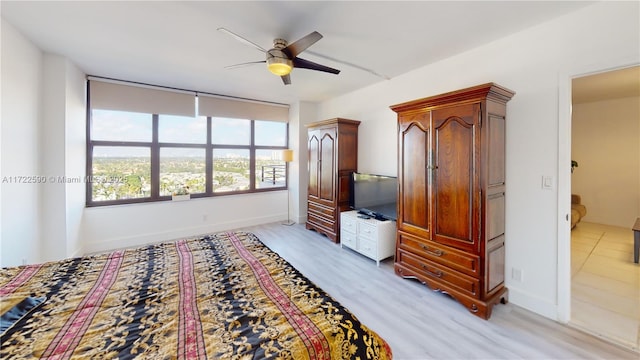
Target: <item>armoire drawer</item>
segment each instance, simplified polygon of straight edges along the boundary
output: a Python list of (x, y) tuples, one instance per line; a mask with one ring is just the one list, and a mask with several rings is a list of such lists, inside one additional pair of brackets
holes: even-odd
[(329, 218), (335, 218), (336, 216), (336, 212), (335, 208), (334, 208), (323, 206), (314, 202), (310, 201), (308, 203), (308, 211), (317, 214), (317, 216), (321, 216)]
[(317, 214), (310, 211), (307, 216), (307, 222), (315, 225), (330, 231), (335, 232), (336, 225), (334, 220), (325, 216), (321, 214)]
[(327, 208), (323, 206), (316, 204), (312, 202), (308, 202), (308, 222), (309, 222), (335, 232), (338, 230), (336, 225), (337, 219), (334, 215), (335, 213), (335, 209)]
[(396, 262), (403, 266), (412, 269), (418, 277), (422, 277), (426, 282), (433, 281), (448, 287), (452, 287), (457, 291), (475, 297), (479, 296), (479, 280), (466, 275), (423, 258), (418, 257), (401, 249), (398, 252)]
[(479, 257), (471, 254), (465, 253), (455, 249), (424, 239), (417, 238), (402, 232), (398, 232), (398, 243), (399, 247), (415, 254), (419, 257), (423, 257), (453, 269), (475, 277), (479, 276)]

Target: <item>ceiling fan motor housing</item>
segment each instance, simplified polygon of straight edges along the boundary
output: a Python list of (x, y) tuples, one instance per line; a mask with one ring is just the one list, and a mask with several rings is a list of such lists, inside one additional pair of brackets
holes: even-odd
[(275, 40), (274, 38), (274, 45), (273, 45), (275, 49), (281, 49), (285, 48), (288, 44), (289, 43), (285, 40), (280, 38), (276, 38)]

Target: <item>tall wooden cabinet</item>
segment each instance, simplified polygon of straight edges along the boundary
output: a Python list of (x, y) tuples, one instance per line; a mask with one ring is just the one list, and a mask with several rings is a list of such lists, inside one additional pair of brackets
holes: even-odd
[(447, 293), (477, 315), (485, 319), (490, 317), (493, 305), (500, 301), (506, 303), (508, 293), (504, 285), (505, 271), (505, 144), (506, 104), (515, 93), (494, 83), (474, 87), (396, 105), (390, 108), (398, 114), (398, 173), (399, 183), (395, 273), (401, 277), (416, 278), (433, 289)]
[(349, 210), (349, 179), (352, 173), (357, 171), (357, 145), (359, 121), (337, 118), (313, 123), (308, 125), (308, 168), (309, 172), (308, 205), (306, 228), (314, 230), (325, 235), (335, 242), (339, 242), (340, 224), (340, 211)]

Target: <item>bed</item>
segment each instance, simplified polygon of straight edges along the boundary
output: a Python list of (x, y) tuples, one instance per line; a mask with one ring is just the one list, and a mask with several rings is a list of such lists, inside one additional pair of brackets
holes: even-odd
[(311, 282), (277, 254), (265, 246), (254, 234), (246, 232), (223, 232), (214, 234), (96, 255), (26, 266), (3, 268), (0, 274), (0, 301), (2, 313), (0, 345), (0, 359), (46, 358), (141, 359), (389, 359), (393, 356), (388, 344), (330, 296)]

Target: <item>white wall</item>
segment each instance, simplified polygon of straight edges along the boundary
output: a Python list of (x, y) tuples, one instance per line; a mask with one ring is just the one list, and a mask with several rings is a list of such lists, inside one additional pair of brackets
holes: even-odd
[[(66, 89), (65, 106), (65, 162), (64, 173), (66, 178), (83, 178), (86, 172), (86, 78), (84, 73), (69, 61), (65, 60)], [(84, 182), (67, 182), (65, 186), (66, 204), (66, 240), (67, 256), (79, 256), (83, 247), (82, 228), (82, 218), (85, 206), (86, 190)]]
[(82, 250), (81, 233), (81, 221), (85, 200), (85, 183), (75, 179), (84, 179), (86, 163), (85, 158), (86, 101), (85, 88), (85, 74), (67, 59), (61, 56), (45, 53), (43, 64), (43, 93), (40, 144), (41, 174), (47, 177), (48, 181), (43, 186), (40, 202), (40, 211), (42, 235), (40, 248), (42, 252), (40, 261), (47, 261), (80, 255)]
[[(541, 176), (558, 177), (559, 75), (583, 68), (587, 64), (600, 63), (632, 58), (640, 63), (640, 26), (637, 14), (640, 10), (638, 2), (611, 3), (604, 1), (557, 19), (395, 78), (325, 102), (319, 105), (319, 118), (346, 117), (362, 121), (359, 139), (359, 170), (385, 174), (397, 174), (397, 161), (396, 116), (388, 107), (394, 104), (488, 82), (495, 82), (517, 92), (508, 104), (507, 141), (506, 265), (507, 285), (511, 302), (551, 318), (558, 319), (558, 280), (558, 189), (541, 190)], [(522, 281), (516, 282), (509, 277), (515, 267), (522, 271)]]
[(23, 261), (34, 262), (39, 261), (39, 197), (41, 185), (24, 183), (17, 177), (24, 176), (40, 176), (39, 161), (39, 127), (42, 78), (42, 66), (43, 56), (40, 50), (24, 37), (11, 25), (1, 19), (1, 85), (2, 89), (1, 106), (1, 158), (0, 165), (3, 181), (0, 201), (2, 218), (0, 257), (0, 266), (20, 265)]
[[(78, 255), (81, 248), (80, 221), (84, 205), (84, 184), (78, 183), (68, 184), (62, 179), (84, 175), (85, 114), (84, 73), (63, 57), (43, 53), (11, 25), (2, 19), (2, 130), (2, 176), (5, 180), (2, 185), (2, 266), (8, 266), (52, 260)], [(35, 176), (40, 184), (11, 183), (11, 179), (21, 176)]]
[(49, 180), (43, 186), (40, 201), (40, 226), (43, 236), (40, 247), (42, 260), (50, 261), (66, 257), (67, 252), (66, 243), (66, 200), (64, 179), (65, 157), (65, 108), (66, 86), (64, 66), (65, 58), (44, 53), (43, 66), (43, 80), (42, 123), (40, 137), (41, 152), (40, 157), (41, 161), (40, 174), (44, 175)]
[(635, 97), (593, 102), (574, 105), (572, 111), (572, 158), (580, 163), (572, 175), (572, 192), (580, 195), (583, 203), (587, 208), (587, 214), (584, 221), (631, 228), (637, 217), (640, 217), (640, 98)]
[(86, 208), (82, 219), (84, 234), (84, 253), (90, 253), (140, 245), (201, 234), (239, 228), (253, 225), (286, 220), (286, 191), (271, 191), (262, 193), (224, 196), (213, 198), (200, 198), (176, 202), (168, 201), (153, 203)]
[(307, 125), (320, 119), (317, 118), (318, 108), (316, 103), (306, 102), (298, 102), (290, 107), (290, 119), (294, 119), (290, 123), (290, 140), (291, 146), (295, 147), (294, 163), (291, 168), (293, 170), (291, 174), (297, 184), (296, 192), (292, 192), (291, 198), (292, 208), (295, 213), (295, 222), (300, 223), (306, 222), (308, 186), (308, 155), (307, 146), (308, 136)]

